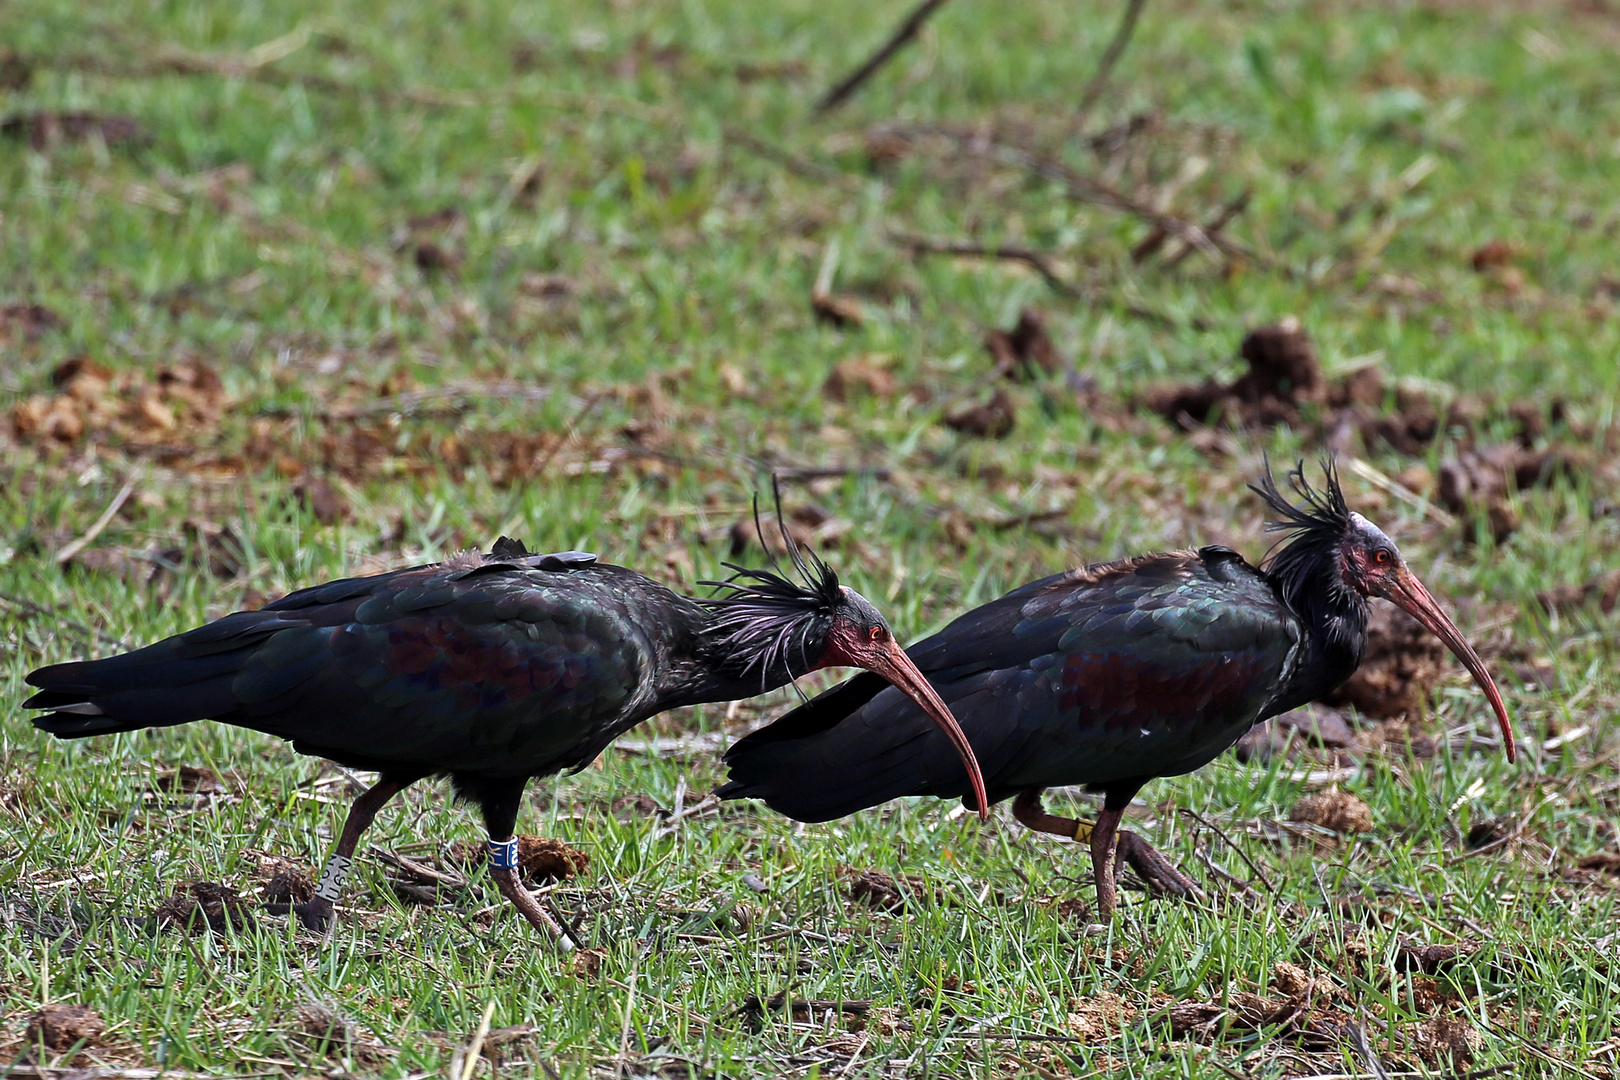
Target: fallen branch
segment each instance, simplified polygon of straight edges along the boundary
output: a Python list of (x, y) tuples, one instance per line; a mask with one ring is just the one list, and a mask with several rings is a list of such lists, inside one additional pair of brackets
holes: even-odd
[[(1039, 252), (1016, 245), (987, 245), (941, 240), (904, 234), (890, 236), (894, 242), (911, 250), (914, 255), (930, 254), (963, 257), (976, 257), (1023, 262), (1035, 269), (1054, 291), (1068, 297), (1089, 299), (1100, 304), (1111, 302), (1113, 298), (1093, 289), (1083, 289), (1058, 275), (1047, 256)], [(1135, 318), (1164, 327), (1175, 329), (1184, 325), (1201, 332), (1211, 328), (1205, 320), (1194, 318), (1183, 323), (1163, 313), (1126, 301), (1119, 305), (1121, 310)]]
[(1081, 131), (1085, 128), (1092, 110), (1104, 91), (1115, 67), (1127, 47), (1146, 0), (1128, 0), (1127, 6), (1114, 37), (1105, 51), (1098, 69), (1083, 92), (1074, 125), (1076, 131)]
[(1277, 896), (1277, 889), (1242, 848), (1235, 843), (1219, 825), (1208, 819), (1198, 812), (1189, 808), (1180, 808), (1181, 813), (1194, 819), (1213, 832), (1247, 864), (1258, 880), (1262, 883), (1273, 898)]
[(957, 242), (904, 234), (892, 236), (894, 242), (911, 250), (913, 255), (931, 254), (1022, 262), (1034, 269), (1054, 290), (1066, 296), (1077, 297), (1081, 292), (1057, 273), (1044, 255), (1031, 249), (1012, 244), (986, 245), (969, 242)]
[(944, 4), (945, 0), (922, 0), (878, 50), (864, 63), (826, 93), (816, 105), (816, 113), (826, 113), (840, 106), (850, 97), (900, 49), (919, 33), (926, 21)]
[[(1246, 189), (1228, 203), (1203, 228), (1206, 233), (1212, 236), (1219, 234), (1225, 227), (1248, 207), (1252, 197), (1252, 189)], [(1164, 261), (1165, 269), (1173, 269), (1188, 257), (1195, 250), (1189, 245), (1183, 245), (1181, 249)]]
[(1032, 174), (1062, 185), (1070, 199), (1126, 213), (1139, 218), (1169, 237), (1179, 239), (1201, 253), (1218, 260), (1251, 262), (1269, 270), (1293, 276), (1288, 267), (1221, 233), (1212, 235), (1198, 225), (1146, 203), (1111, 186), (1098, 178), (1081, 173), (1060, 162), (1028, 149), (1002, 140), (982, 130), (962, 130), (945, 125), (922, 124), (918, 125), (886, 125), (875, 130), (904, 136), (929, 135), (950, 140), (961, 153), (1014, 165)]
[(771, 466), (770, 471), (774, 477), (783, 482), (806, 482), (822, 479), (830, 479), (856, 476), (880, 482), (888, 482), (892, 476), (892, 470), (883, 466), (850, 465), (817, 467), (813, 466)]

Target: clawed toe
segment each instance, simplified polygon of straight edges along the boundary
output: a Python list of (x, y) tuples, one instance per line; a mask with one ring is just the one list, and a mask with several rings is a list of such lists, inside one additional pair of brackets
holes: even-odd
[(1180, 898), (1202, 898), (1203, 894), (1195, 882), (1144, 840), (1134, 833), (1123, 831), (1119, 834), (1116, 852), (1117, 865), (1128, 864), (1152, 891)]
[(302, 903), (272, 903), (264, 905), (264, 909), (268, 914), (279, 915), (295, 915), (303, 927), (317, 933), (324, 933), (333, 925), (334, 909), (331, 902), (319, 896), (310, 901)]

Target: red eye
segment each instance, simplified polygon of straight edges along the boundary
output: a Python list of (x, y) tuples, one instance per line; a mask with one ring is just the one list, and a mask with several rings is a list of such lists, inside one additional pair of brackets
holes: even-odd
[(1378, 549), (1375, 553), (1375, 561), (1380, 564), (1388, 564), (1391, 559), (1391, 554), (1388, 549)]
[(872, 627), (869, 632), (869, 636), (872, 641), (880, 641), (883, 636), (883, 631), (881, 627)]

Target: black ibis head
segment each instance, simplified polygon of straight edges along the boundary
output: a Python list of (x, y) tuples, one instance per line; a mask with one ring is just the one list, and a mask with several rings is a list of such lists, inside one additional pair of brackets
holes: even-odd
[(799, 551), (790, 541), (789, 551), (803, 584), (780, 574), (725, 564), (736, 575), (728, 582), (703, 582), (731, 589), (730, 594), (700, 601), (717, 616), (711, 629), (738, 675), (750, 676), (757, 670), (762, 690), (815, 670), (831, 667), (858, 667), (879, 675), (916, 702), (948, 738), (966, 766), (981, 818), (988, 819), (988, 803), (982, 774), (969, 741), (945, 703), (902, 648), (882, 614), (862, 595), (839, 582), (835, 572), (812, 553)]
[[(1333, 599), (1332, 593), (1351, 590), (1361, 598), (1380, 597), (1399, 606), (1437, 636), (1468, 670), (1488, 698), (1499, 724), (1509, 762), (1516, 759), (1515, 743), (1505, 704), (1480, 656), (1405, 562), (1394, 542), (1379, 527), (1347, 507), (1332, 460), (1323, 462), (1327, 483), (1326, 490), (1314, 490), (1304, 478), (1302, 462), (1287, 475), (1291, 486), (1304, 502), (1293, 506), (1278, 491), (1268, 465), (1261, 484), (1251, 486), (1280, 518), (1267, 527), (1294, 534), (1288, 544), (1273, 555), (1269, 569), (1282, 583), (1285, 595), (1302, 613)], [(1364, 620), (1358, 632), (1365, 633)]]

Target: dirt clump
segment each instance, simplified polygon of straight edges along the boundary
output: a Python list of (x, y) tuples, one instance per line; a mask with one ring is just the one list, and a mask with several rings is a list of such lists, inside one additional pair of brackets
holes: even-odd
[(0, 344), (13, 344), (36, 341), (47, 331), (65, 327), (65, 320), (44, 305), (35, 303), (15, 303), (0, 306)]
[(886, 366), (868, 356), (856, 356), (839, 361), (828, 376), (823, 386), (824, 395), (833, 401), (846, 402), (864, 396), (886, 400), (893, 397), (897, 390), (896, 379)]
[(1363, 662), (1344, 684), (1319, 699), (1330, 705), (1354, 707), (1362, 715), (1380, 719), (1414, 718), (1427, 703), (1433, 690), (1446, 673), (1448, 652), (1442, 643), (1413, 618), (1391, 604), (1372, 604), (1368, 624), (1367, 646)]
[(1176, 1038), (1187, 1038), (1202, 1042), (1213, 1042), (1226, 1032), (1251, 1032), (1286, 1022), (1299, 1016), (1300, 1007), (1289, 1001), (1281, 1001), (1250, 992), (1240, 991), (1230, 995), (1225, 1004), (1212, 1001), (1182, 1001), (1170, 1007), (1169, 1016), (1172, 1033)]
[(334, 525), (348, 519), (351, 515), (347, 499), (330, 481), (320, 476), (305, 474), (295, 483), (292, 490), (293, 498), (313, 516), (319, 525)]
[(207, 768), (188, 766), (163, 770), (159, 773), (156, 787), (172, 793), (187, 794), (216, 795), (227, 794), (229, 789), (218, 774)]
[(1296, 318), (1289, 317), (1276, 324), (1251, 330), (1241, 341), (1238, 354), (1248, 363), (1248, 370), (1228, 385), (1211, 378), (1201, 383), (1150, 389), (1139, 398), (1141, 404), (1183, 429), (1232, 423), (1238, 426), (1266, 428), (1282, 424), (1297, 426), (1302, 419), (1301, 406), (1326, 401), (1329, 388), (1313, 343)]
[(292, 1020), (302, 1034), (313, 1039), (318, 1047), (330, 1046), (340, 1048), (352, 1039), (351, 1031), (342, 1017), (326, 1006), (314, 1003), (304, 1003), (293, 1009)]
[(1472, 956), (1482, 948), (1478, 942), (1465, 939), (1452, 944), (1426, 944), (1406, 939), (1398, 943), (1393, 965), (1397, 972), (1431, 975), (1442, 974), (1457, 962)]
[(241, 930), (253, 923), (255, 903), (245, 898), (235, 889), (214, 882), (192, 881), (176, 885), (170, 896), (159, 905), (154, 914), (160, 927), (182, 929), (194, 934), (209, 931), (220, 934), (230, 929)]
[[(526, 879), (533, 881), (561, 881), (584, 875), (588, 871), (590, 860), (588, 853), (570, 846), (559, 839), (519, 834), (519, 872)], [(450, 861), (469, 868), (483, 864), (488, 858), (487, 845), (476, 841), (463, 841), (452, 845), (449, 853)]]
[(904, 875), (899, 878), (877, 869), (859, 869), (847, 866), (839, 866), (836, 871), (837, 877), (845, 883), (851, 901), (879, 910), (896, 911), (905, 907), (908, 902), (923, 897), (932, 897), (937, 901), (943, 898), (943, 892), (918, 875)]
[(1584, 453), (1568, 447), (1531, 448), (1514, 444), (1499, 444), (1461, 450), (1457, 455), (1441, 464), (1437, 484), (1437, 500), (1444, 508), (1457, 515), (1471, 516), (1483, 508), (1491, 535), (1499, 544), (1518, 529), (1519, 520), (1510, 496), (1515, 492), (1549, 485), (1558, 478), (1572, 478), (1592, 471), (1593, 464)]
[(962, 434), (983, 438), (1003, 439), (1012, 432), (1016, 423), (1016, 408), (1010, 396), (1003, 390), (997, 389), (988, 402), (948, 414), (944, 419), (946, 426)]
[(570, 962), (571, 970), (576, 977), (589, 981), (597, 977), (607, 956), (606, 950), (598, 948), (584, 948), (573, 953)]
[(860, 300), (847, 295), (816, 292), (811, 297), (812, 312), (817, 321), (839, 329), (850, 329), (862, 327), (865, 320), (864, 308)]
[(1516, 253), (1516, 249), (1509, 243), (1500, 239), (1493, 239), (1482, 245), (1473, 252), (1469, 260), (1471, 268), (1478, 273), (1500, 269), (1508, 265)]
[(1044, 317), (1037, 310), (1025, 308), (1021, 313), (1017, 322), (1011, 330), (990, 329), (985, 336), (984, 343), (996, 370), (1008, 378), (1020, 381), (1028, 381), (1042, 374), (1053, 375), (1067, 367), (1067, 362), (1051, 340), (1046, 328)]
[(1588, 605), (1595, 605), (1602, 614), (1612, 614), (1620, 600), (1620, 570), (1613, 570), (1583, 584), (1561, 586), (1537, 592), (1537, 600), (1548, 613), (1567, 613)]
[(218, 375), (205, 363), (194, 361), (161, 366), (149, 374), (131, 371), (116, 375), (85, 356), (66, 361), (53, 372), (54, 395), (34, 395), (13, 406), (10, 416), (12, 431), (19, 441), (63, 445), (76, 444), (87, 437), (146, 446), (163, 442), (181, 430), (194, 436), (214, 430), (229, 403)]
[(88, 1006), (60, 1003), (53, 1003), (43, 1007), (29, 1019), (24, 1037), (26, 1045), (31, 1048), (43, 1046), (48, 1051), (59, 1054), (74, 1048), (88, 1049), (100, 1046), (106, 1026), (102, 1017)]
[(1454, 1067), (1467, 1068), (1484, 1045), (1483, 1036), (1466, 1017), (1451, 1015), (1434, 1017), (1420, 1022), (1414, 1032), (1414, 1050), (1430, 1066), (1449, 1060)]
[(1369, 806), (1357, 796), (1341, 790), (1333, 789), (1304, 797), (1295, 804), (1289, 815), (1291, 821), (1317, 825), (1342, 834), (1371, 832), (1374, 828)]
[(1581, 858), (1562, 872), (1562, 878), (1572, 884), (1588, 886), (1603, 886), (1610, 889), (1620, 886), (1620, 851), (1601, 851)]
[(1118, 994), (1105, 991), (1091, 997), (1071, 1001), (1065, 1024), (1069, 1034), (1090, 1043), (1104, 1043), (1118, 1038), (1122, 1029), (1136, 1018), (1137, 1009)]
[(260, 875), (268, 875), (260, 886), (260, 896), (265, 903), (306, 903), (314, 897), (315, 882), (308, 870), (294, 861), (272, 856), (260, 858)]

